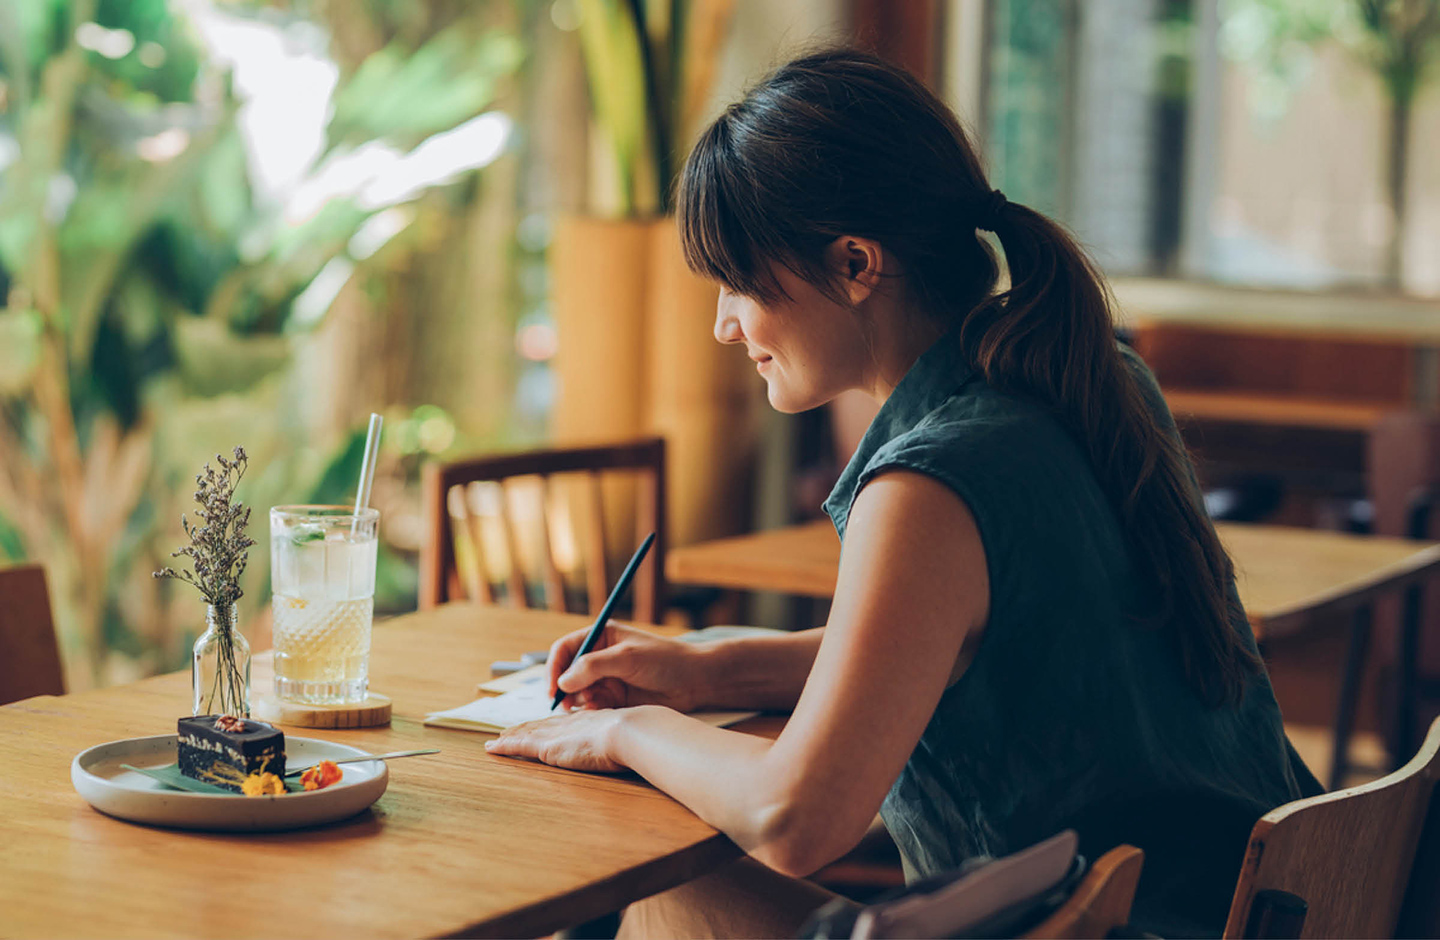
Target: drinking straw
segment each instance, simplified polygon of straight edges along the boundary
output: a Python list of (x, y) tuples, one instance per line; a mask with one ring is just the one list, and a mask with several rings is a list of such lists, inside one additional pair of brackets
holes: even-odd
[(355, 534), (359, 514), (368, 507), (374, 475), (383, 419), (380, 414), (371, 413), (359, 483), (352, 521), (352, 538)]

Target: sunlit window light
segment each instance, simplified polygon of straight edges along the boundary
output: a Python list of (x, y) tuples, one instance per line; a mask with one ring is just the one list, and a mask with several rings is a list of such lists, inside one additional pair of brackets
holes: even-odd
[(523, 327), (517, 332), (516, 345), (518, 353), (525, 359), (536, 362), (543, 362), (553, 358), (558, 348), (558, 338), (554, 326), (547, 323), (533, 323)]
[(437, 454), (444, 452), (455, 442), (456, 429), (452, 420), (446, 415), (434, 415), (421, 422), (418, 428), (418, 439), (421, 448), (428, 453)]
[(158, 69), (165, 63), (167, 55), (163, 46), (153, 41), (148, 41), (140, 45), (137, 56), (142, 65), (154, 69)]
[(127, 55), (134, 49), (136, 41), (133, 33), (125, 29), (110, 29), (93, 22), (85, 22), (76, 27), (75, 41), (81, 47), (110, 59), (120, 59)]
[(409, 154), (382, 172), (359, 193), (358, 203), (364, 209), (378, 209), (411, 199), (428, 187), (452, 181), (462, 172), (484, 167), (500, 156), (511, 134), (513, 122), (504, 112), (491, 111), (465, 122), (450, 130), (435, 134), (423, 142)]
[(182, 128), (171, 128), (138, 141), (136, 146), (137, 152), (142, 159), (152, 162), (164, 162), (174, 158), (184, 151), (190, 142), (190, 134)]
[(392, 238), (410, 224), (414, 217), (414, 212), (400, 207), (395, 207), (376, 214), (366, 221), (348, 242), (348, 251), (351, 257), (358, 261), (370, 257)]
[(354, 272), (355, 264), (347, 258), (337, 257), (329, 261), (300, 295), (294, 301), (290, 323), (295, 329), (307, 329), (318, 324)]
[(568, 32), (577, 30), (581, 24), (581, 12), (580, 5), (574, 0), (555, 0), (550, 6), (550, 15), (552, 22), (557, 29)]
[(300, 35), (312, 43), (310, 47), (296, 41), (298, 35), (273, 25), (220, 12), (206, 0), (183, 0), (177, 5), (187, 14), (215, 62), (231, 69), (234, 91), (242, 103), (237, 122), (248, 153), (252, 185), (262, 202), (279, 203), (303, 179), (325, 147), (325, 127), (331, 113), (331, 98), (339, 79), (339, 67), (317, 47), (324, 35), (317, 33)]
[[(325, 148), (325, 128), (333, 111), (331, 100), (339, 79), (339, 67), (324, 54), (325, 33), (319, 30), (297, 31), (221, 12), (208, 0), (177, 0), (216, 62), (231, 69), (236, 94), (243, 103), (237, 119), (249, 158), (251, 178), (259, 202), (281, 205), (283, 223), (292, 226), (306, 223), (332, 199), (352, 197), (363, 210), (385, 209), (416, 197), (429, 187), (455, 180), (461, 173), (491, 164), (503, 151), (512, 131), (512, 119), (500, 112), (489, 112), (427, 139), (407, 155), (382, 142), (371, 142), (355, 149), (331, 155), (318, 170), (314, 166)], [(366, 240), (360, 240), (357, 257), (369, 256), (381, 243), (366, 251)]]
[(327, 159), (319, 170), (296, 186), (286, 205), (283, 217), (288, 225), (299, 225), (311, 218), (331, 199), (354, 195), (360, 208), (370, 210), (382, 209), (414, 198), (429, 187), (454, 180), (461, 173), (488, 165), (502, 153), (514, 125), (508, 115), (498, 111), (485, 113), (452, 129), (431, 136), (406, 156), (384, 142), (371, 142), (351, 151), (338, 153)]
[(549, 246), (552, 236), (549, 219), (545, 213), (539, 212), (533, 212), (526, 215), (517, 225), (516, 236), (522, 247), (529, 251), (538, 252), (543, 251)]
[(533, 364), (524, 368), (516, 385), (515, 406), (518, 414), (532, 420), (540, 420), (552, 413), (557, 393), (557, 380), (553, 370), (543, 364)]
[(78, 193), (78, 185), (73, 177), (65, 173), (59, 173), (50, 178), (46, 194), (45, 217), (52, 224), (60, 224)]
[(14, 136), (4, 131), (0, 131), (0, 173), (20, 157), (20, 146)]
[(395, 148), (380, 142), (369, 142), (355, 149), (338, 152), (329, 157), (316, 172), (298, 183), (286, 202), (284, 213), (284, 221), (290, 225), (300, 225), (312, 218), (332, 199), (352, 195), (387, 171), (401, 160), (402, 155)]

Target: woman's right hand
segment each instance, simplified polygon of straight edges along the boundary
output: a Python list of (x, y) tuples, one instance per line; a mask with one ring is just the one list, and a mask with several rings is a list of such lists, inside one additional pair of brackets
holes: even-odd
[(562, 708), (614, 708), (656, 703), (683, 712), (693, 711), (701, 704), (697, 695), (701, 650), (691, 644), (661, 637), (610, 620), (592, 650), (577, 660), (575, 656), (589, 628), (567, 634), (554, 643), (549, 652), (549, 689), (552, 697), (562, 690), (566, 693)]

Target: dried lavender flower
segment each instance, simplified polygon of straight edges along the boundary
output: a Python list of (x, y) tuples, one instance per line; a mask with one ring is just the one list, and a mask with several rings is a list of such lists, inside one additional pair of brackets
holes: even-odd
[(196, 477), (197, 487), (194, 497), (200, 508), (194, 512), (202, 524), (193, 526), (188, 517), (182, 514), (182, 527), (191, 543), (172, 553), (172, 557), (188, 557), (192, 567), (178, 570), (167, 566), (152, 574), (157, 578), (173, 578), (194, 585), (208, 603), (219, 608), (230, 607), (244, 595), (237, 581), (246, 568), (249, 548), (257, 543), (245, 534), (250, 517), (250, 509), (234, 499), (234, 492), (248, 465), (248, 459), (243, 447), (235, 446), (231, 460), (217, 453), (216, 460), (222, 469), (217, 473), (208, 462)]

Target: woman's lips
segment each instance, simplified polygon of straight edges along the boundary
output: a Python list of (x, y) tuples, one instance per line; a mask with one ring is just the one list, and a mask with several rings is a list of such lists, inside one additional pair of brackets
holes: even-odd
[(772, 357), (766, 356), (765, 357), (756, 359), (757, 371), (763, 371), (766, 365), (767, 365), (773, 361)]

